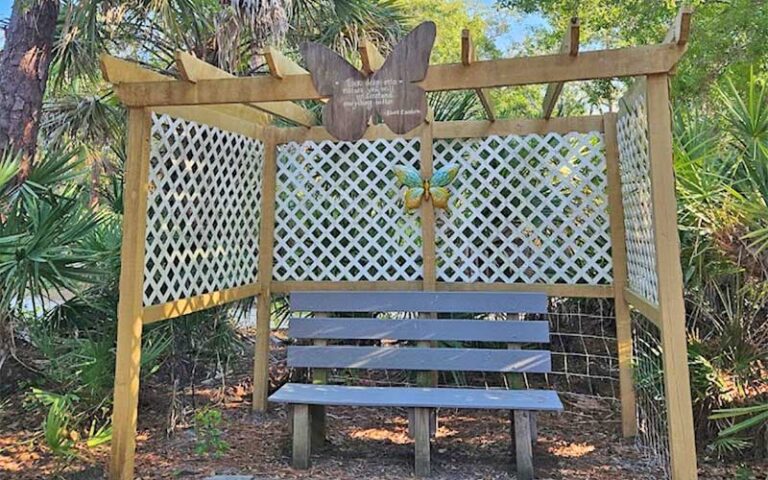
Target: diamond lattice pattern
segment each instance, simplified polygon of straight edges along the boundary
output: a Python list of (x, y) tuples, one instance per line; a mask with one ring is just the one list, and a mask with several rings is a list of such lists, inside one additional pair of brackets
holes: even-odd
[(620, 113), (617, 128), (625, 226), (628, 272), (628, 284), (630, 289), (654, 305), (658, 305), (658, 289), (654, 232), (652, 224), (652, 206), (650, 174), (649, 169), (648, 128), (644, 97), (639, 95), (627, 103)]
[(208, 126), (153, 113), (149, 181), (143, 302), (146, 307), (248, 284), (255, 282), (257, 272), (263, 144), (256, 140)]
[(448, 163), (458, 163), (461, 168), (448, 211), (438, 213), (437, 236), (437, 275), (439, 281), (452, 282), (606, 284), (612, 281), (605, 164), (602, 133), (592, 132), (587, 134), (580, 133), (513, 136), (493, 136), (482, 138), (435, 140), (434, 145), (436, 169)]
[(352, 142), (317, 142), (289, 143), (279, 147), (277, 157), (277, 191), (273, 278), (278, 281), (382, 281), (415, 280), (422, 278), (421, 255), (421, 233), (417, 215), (407, 215), (404, 211), (392, 169), (397, 164), (418, 165), (419, 140), (396, 139)]

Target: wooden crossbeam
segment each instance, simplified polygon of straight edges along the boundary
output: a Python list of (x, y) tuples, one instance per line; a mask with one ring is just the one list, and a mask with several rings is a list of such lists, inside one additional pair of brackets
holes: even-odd
[[(567, 28), (560, 46), (560, 54), (563, 55), (567, 53), (570, 57), (577, 57), (579, 49), (579, 35), (580, 25), (578, 17), (572, 17)], [(554, 108), (561, 93), (565, 82), (553, 82), (548, 84), (543, 103), (543, 118), (547, 119), (551, 118)]]
[(693, 9), (690, 5), (683, 5), (678, 12), (664, 39), (664, 43), (673, 43), (683, 47), (687, 44), (690, 32), (690, 26)]
[(307, 74), (308, 72), (302, 67), (273, 47), (269, 46), (264, 51), (264, 56), (268, 66), (270, 74), (275, 78), (280, 79), (287, 78), (285, 76)]
[[(462, 63), (465, 67), (471, 65), (475, 60), (475, 53), (470, 31), (467, 29), (463, 29), (461, 43), (461, 53)], [(495, 121), (496, 119), (495, 113), (493, 107), (486, 89), (479, 88), (474, 89), (485, 111), (488, 120)]]
[[(522, 85), (550, 82), (561, 82), (667, 73), (675, 67), (685, 50), (676, 44), (663, 44), (638, 47), (584, 52), (574, 57), (555, 55), (511, 58), (498, 60), (476, 61), (468, 66), (457, 64), (431, 65), (420, 86), (427, 91), (460, 90)], [(116, 89), (121, 101), (128, 106), (191, 105), (296, 100), (315, 100), (323, 98), (316, 90), (309, 75), (287, 75), (283, 80), (267, 77), (243, 77), (228, 79), (199, 81), (195, 84), (184, 81), (175, 81), (135, 83), (119, 85)]]
[[(237, 133), (244, 133), (242, 127), (243, 123), (259, 125), (265, 125), (269, 123), (269, 117), (263, 113), (246, 106), (234, 105), (223, 105), (187, 106), (171, 111), (158, 111), (158, 113), (166, 113), (202, 123), (206, 123), (229, 130), (234, 130), (230, 127), (240, 124)], [(134, 62), (117, 58), (105, 54), (100, 57), (100, 65), (104, 79), (118, 88), (123, 85), (141, 82), (163, 82), (175, 80), (173, 78), (145, 68)]]
[(361, 58), (363, 71), (368, 75), (380, 69), (386, 60), (381, 54), (374, 44), (365, 38), (358, 48), (359, 54)]
[[(177, 51), (176, 56), (177, 67), (181, 74), (182, 78), (193, 83), (202, 80), (210, 80), (231, 78), (235, 78), (235, 76), (185, 52)], [(317, 124), (315, 117), (310, 111), (302, 107), (291, 102), (261, 102), (248, 104), (247, 107), (252, 107), (260, 111), (277, 116), (295, 123), (299, 125), (309, 127)]]

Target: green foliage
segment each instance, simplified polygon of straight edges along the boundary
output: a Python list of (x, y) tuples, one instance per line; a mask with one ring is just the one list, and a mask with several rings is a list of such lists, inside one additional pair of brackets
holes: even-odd
[(752, 441), (738, 436), (748, 430), (752, 430), (757, 433), (765, 430), (768, 425), (768, 402), (748, 407), (740, 407), (716, 410), (713, 413), (709, 418), (714, 421), (723, 420), (731, 420), (734, 422), (729, 426), (721, 430), (715, 440), (712, 444), (712, 448), (719, 454), (725, 454), (737, 452), (746, 449), (752, 445)]
[(222, 413), (218, 410), (206, 407), (200, 410), (195, 413), (195, 425), (197, 440), (195, 451), (198, 455), (210, 455), (215, 458), (218, 458), (228, 451), (229, 447), (228, 443), (222, 439), (222, 433), (220, 427), (222, 420)]
[(69, 394), (62, 395), (44, 391), (37, 389), (32, 389), (32, 399), (38, 402), (44, 407), (48, 407), (48, 412), (43, 424), (43, 428), (44, 440), (48, 448), (56, 455), (64, 457), (72, 457), (76, 455), (74, 448), (76, 439), (78, 438), (76, 433), (71, 433), (70, 427), (73, 417), (73, 405), (78, 399), (75, 395)]

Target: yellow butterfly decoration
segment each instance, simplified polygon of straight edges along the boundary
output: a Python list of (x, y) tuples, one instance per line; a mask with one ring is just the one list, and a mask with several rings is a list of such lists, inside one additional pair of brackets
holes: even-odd
[(394, 172), (400, 186), (405, 186), (404, 199), (406, 210), (410, 211), (419, 208), (423, 199), (431, 200), (435, 208), (447, 209), (450, 193), (446, 187), (450, 185), (456, 177), (459, 170), (458, 165), (453, 164), (449, 164), (436, 171), (429, 180), (424, 180), (416, 169), (410, 166), (394, 166)]

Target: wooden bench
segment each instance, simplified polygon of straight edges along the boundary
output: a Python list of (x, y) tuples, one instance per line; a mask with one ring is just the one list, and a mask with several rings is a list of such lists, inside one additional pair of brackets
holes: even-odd
[[(428, 371), (465, 371), (519, 373), (545, 373), (551, 370), (551, 356), (548, 350), (520, 349), (522, 344), (549, 344), (549, 323), (540, 321), (495, 321), (472, 319), (461, 320), (429, 318), (400, 320), (369, 318), (333, 318), (324, 314), (311, 318), (294, 317), (290, 319), (290, 335), (297, 340), (313, 340), (314, 346), (288, 346), (288, 366), (315, 369), (382, 369)], [(533, 479), (532, 443), (536, 439), (535, 416), (536, 411), (562, 411), (563, 405), (554, 391), (456, 388), (375, 387), (288, 383), (270, 397), (270, 401), (292, 405), (293, 464), (294, 468), (309, 468), (311, 446), (324, 440), (325, 406), (334, 405), (376, 407), (399, 407), (412, 409), (411, 429), (415, 442), (415, 471), (418, 476), (428, 475), (430, 468), (430, 417), (432, 410), (437, 408), (510, 410), (513, 423), (517, 478), (523, 480)], [(547, 313), (547, 296), (535, 293), (423, 292), (299, 292), (291, 294), (290, 302), (293, 312), (402, 312), (470, 314), (499, 312), (512, 313)], [(472, 348), (327, 345), (329, 340), (398, 340), (419, 342), (450, 341), (505, 343), (505, 348)]]

